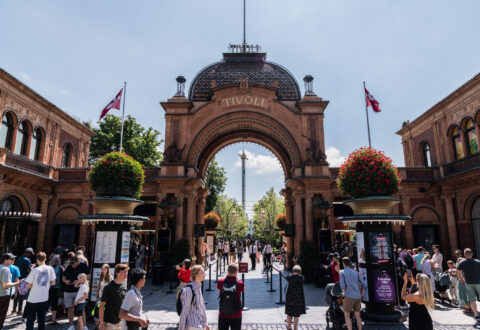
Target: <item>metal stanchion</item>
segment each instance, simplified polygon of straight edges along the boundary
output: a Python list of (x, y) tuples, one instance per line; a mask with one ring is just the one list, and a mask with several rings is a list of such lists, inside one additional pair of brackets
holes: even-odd
[(283, 305), (285, 304), (283, 300), (283, 296), (282, 279), (283, 276), (282, 271), (278, 270), (277, 270), (279, 273), (279, 289), (280, 301), (278, 302), (276, 302), (276, 304)]
[(213, 291), (211, 288), (211, 270), (212, 264), (210, 264), (209, 267), (209, 285), (208, 289), (205, 290), (207, 291)]
[[(245, 291), (246, 290), (242, 291), (242, 310), (245, 311), (249, 310), (249, 308), (245, 307)], [(245, 283), (245, 275), (246, 274), (242, 273), (242, 282)]]
[(270, 289), (266, 291), (268, 292), (275, 292), (277, 291), (273, 289), (273, 265), (268, 266), (270, 267)]
[[(223, 263), (223, 272), (221, 273), (225, 273), (225, 265), (226, 263), (224, 258)], [(227, 257), (228, 259), (228, 254)]]
[(218, 282), (219, 272), (219, 266), (218, 264), (219, 260), (217, 260), (216, 265), (216, 279), (214, 283), (217, 283)]
[(176, 292), (173, 289), (173, 285), (174, 273), (174, 269), (175, 269), (173, 265), (172, 267), (171, 276), (169, 290), (165, 293), (170, 294)]
[(264, 267), (266, 271), (266, 273), (267, 279), (266, 277), (266, 282), (263, 283), (270, 283), (269, 274), (269, 270), (268, 266), (269, 265), (265, 266)]

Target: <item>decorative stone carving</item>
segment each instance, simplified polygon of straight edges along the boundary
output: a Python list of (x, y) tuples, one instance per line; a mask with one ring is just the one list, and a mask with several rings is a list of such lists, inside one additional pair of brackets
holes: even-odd
[(178, 163), (182, 161), (182, 154), (186, 146), (185, 144), (182, 149), (179, 149), (176, 142), (174, 142), (168, 147), (167, 147), (163, 155), (164, 159), (163, 163)]
[(327, 158), (326, 154), (322, 151), (317, 140), (312, 139), (302, 134), (302, 136), (308, 140), (309, 140), (310, 144), (305, 150), (307, 153), (307, 162), (312, 163), (324, 165), (328, 165)]

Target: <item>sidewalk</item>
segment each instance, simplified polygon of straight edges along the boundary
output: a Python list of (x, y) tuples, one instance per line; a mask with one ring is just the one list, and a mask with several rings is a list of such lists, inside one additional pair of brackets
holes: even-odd
[[(273, 281), (273, 288), (276, 292), (267, 292), (270, 286), (261, 272), (263, 265), (257, 263), (257, 270), (245, 274), (246, 291), (245, 296), (245, 304), (250, 310), (243, 312), (243, 329), (260, 330), (268, 329), (269, 330), (286, 329), (284, 307), (275, 303), (279, 301), (279, 277), (278, 272), (274, 270)], [(175, 329), (179, 318), (176, 312), (176, 302), (175, 293), (168, 295), (169, 287), (168, 282), (160, 286), (152, 286), (150, 279), (142, 291), (144, 299), (144, 311), (147, 315), (151, 323), (150, 329)], [(307, 314), (301, 316), (299, 330), (326, 329), (325, 313), (328, 307), (325, 302), (325, 288), (316, 288), (311, 284), (306, 284), (304, 289), (306, 298)], [(471, 329), (474, 323), (473, 316), (464, 315), (460, 309), (451, 306), (436, 304), (436, 309), (431, 313), (434, 321), (434, 329), (444, 330)], [(207, 318), (212, 325), (211, 330), (217, 330), (215, 325), (218, 321), (218, 293), (215, 282), (215, 265), (212, 269), (211, 286), (213, 290), (209, 292), (204, 290), (204, 297), (207, 303)], [(21, 322), (20, 317), (9, 317), (4, 329), (22, 329), (26, 327)], [(407, 329), (406, 325), (378, 325), (366, 324), (366, 329), (386, 330)], [(47, 327), (47, 329), (67, 329), (69, 322), (65, 319), (61, 319), (61, 325), (54, 327)], [(205, 283), (205, 289), (209, 286), (207, 269), (207, 277)], [(275, 268), (284, 269), (279, 264), (274, 264)], [(93, 330), (93, 324), (88, 324), (89, 328)], [(285, 290), (285, 280), (282, 286)]]

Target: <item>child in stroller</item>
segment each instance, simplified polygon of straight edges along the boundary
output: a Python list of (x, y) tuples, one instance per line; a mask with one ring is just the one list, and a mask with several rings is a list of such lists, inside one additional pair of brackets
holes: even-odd
[[(325, 300), (329, 307), (326, 314), (327, 329), (333, 329), (337, 330), (342, 329), (346, 329), (346, 325), (344, 312), (343, 307), (343, 293), (339, 282), (335, 283), (331, 283), (326, 286)], [(353, 329), (357, 329), (356, 323), (356, 319), (351, 314), (352, 321), (352, 325)], [(332, 327), (329, 325), (332, 324)]]
[(451, 305), (453, 301), (449, 298), (448, 292), (450, 285), (450, 277), (448, 273), (449, 272), (434, 272), (435, 284), (435, 286), (434, 297), (440, 300), (442, 304), (446, 301), (448, 301)]

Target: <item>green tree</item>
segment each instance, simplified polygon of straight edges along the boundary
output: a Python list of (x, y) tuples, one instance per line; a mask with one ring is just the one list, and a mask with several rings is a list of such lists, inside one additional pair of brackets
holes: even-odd
[[(127, 116), (124, 121), (123, 146), (123, 151), (138, 161), (143, 165), (148, 166), (158, 166), (162, 159), (162, 153), (160, 150), (160, 146), (163, 141), (160, 137), (160, 132), (150, 127), (147, 129), (137, 123), (134, 117)], [(92, 130), (97, 134), (92, 137), (90, 151), (89, 159), (90, 165), (94, 163), (96, 159), (114, 150), (119, 150), (121, 125), (121, 118), (113, 115), (107, 115), (99, 123), (99, 127)]]
[(207, 168), (205, 177), (206, 187), (210, 192), (206, 199), (205, 213), (211, 212), (215, 207), (219, 195), (223, 193), (225, 189), (227, 180), (225, 169), (219, 165), (215, 158), (212, 158)]
[(235, 199), (229, 198), (225, 195), (219, 195), (215, 206), (214, 211), (220, 216), (221, 220), (218, 227), (217, 227), (223, 235), (229, 238), (241, 238), (245, 237), (248, 230), (249, 223), (247, 218), (244, 213), (242, 206), (237, 203)]
[(272, 186), (265, 194), (253, 207), (254, 214), (253, 221), (253, 229), (255, 237), (267, 240), (276, 241), (280, 238), (279, 233), (275, 231), (275, 219), (278, 214), (285, 212), (285, 206), (283, 198), (276, 193)]

